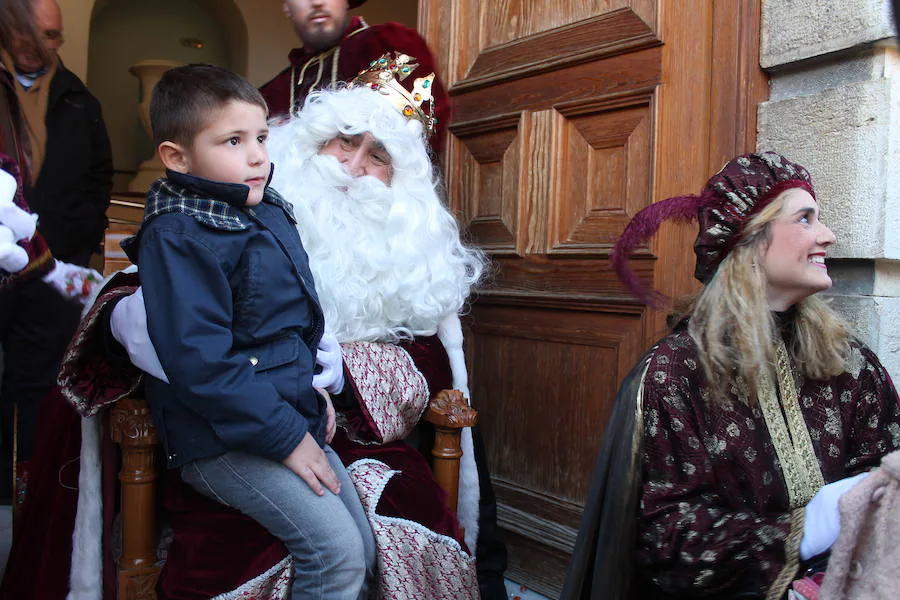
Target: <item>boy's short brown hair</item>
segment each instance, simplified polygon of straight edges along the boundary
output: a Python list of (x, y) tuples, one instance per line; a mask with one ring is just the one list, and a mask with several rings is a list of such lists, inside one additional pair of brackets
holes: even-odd
[(267, 104), (257, 89), (244, 78), (225, 68), (207, 64), (190, 64), (168, 70), (154, 87), (150, 104), (150, 121), (155, 146), (167, 141), (184, 146), (190, 146), (195, 136), (206, 126), (209, 113), (222, 107), (230, 101), (239, 101), (259, 106), (268, 114)]

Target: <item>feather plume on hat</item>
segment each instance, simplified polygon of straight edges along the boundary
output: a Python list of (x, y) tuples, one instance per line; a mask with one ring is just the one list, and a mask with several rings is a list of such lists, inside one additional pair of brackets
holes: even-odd
[(617, 241), (609, 259), (619, 279), (643, 303), (657, 308), (663, 306), (667, 297), (655, 290), (647, 290), (626, 261), (637, 246), (649, 240), (666, 220), (687, 223), (696, 219), (700, 226), (694, 246), (696, 256), (695, 277), (705, 285), (711, 280), (722, 261), (741, 240), (744, 227), (755, 215), (783, 192), (795, 188), (804, 189), (816, 198), (810, 175), (804, 167), (774, 152), (746, 154), (732, 159), (717, 173), (710, 178), (699, 195), (676, 196), (650, 205), (637, 213), (630, 221)]

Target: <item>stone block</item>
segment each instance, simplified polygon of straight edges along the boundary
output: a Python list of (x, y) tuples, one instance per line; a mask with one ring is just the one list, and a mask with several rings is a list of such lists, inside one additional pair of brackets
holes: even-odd
[(882, 78), (824, 89), (821, 93), (764, 102), (759, 109), (757, 148), (777, 151), (802, 164), (810, 170), (822, 207), (822, 218), (834, 231), (837, 241), (830, 251), (830, 255), (841, 258), (900, 258), (900, 192), (898, 166), (900, 140), (892, 140), (892, 128), (900, 119), (895, 78)]
[(850, 323), (853, 333), (875, 352), (895, 382), (900, 382), (900, 298), (876, 296), (872, 297), (858, 296), (830, 296), (832, 307)]
[(894, 33), (889, 4), (886, 0), (762, 0), (761, 65), (765, 68), (775, 68), (799, 61), (849, 49), (892, 37)]
[(775, 101), (794, 97), (818, 94), (828, 89), (888, 77), (890, 72), (895, 69), (896, 51), (886, 48), (872, 48), (847, 56), (841, 56), (806, 64), (802, 68), (773, 73), (770, 79), (770, 88), (769, 101)]

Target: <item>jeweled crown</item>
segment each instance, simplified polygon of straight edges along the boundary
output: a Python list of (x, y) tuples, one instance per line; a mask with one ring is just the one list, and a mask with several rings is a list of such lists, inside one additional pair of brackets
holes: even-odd
[(389, 52), (371, 62), (369, 68), (362, 70), (351, 83), (349, 87), (366, 86), (385, 96), (405, 118), (420, 120), (429, 135), (433, 132), (437, 120), (434, 116), (434, 100), (432, 94), (432, 88), (435, 77), (434, 73), (414, 80), (411, 92), (400, 83), (408, 78), (419, 65), (415, 58), (399, 52)]

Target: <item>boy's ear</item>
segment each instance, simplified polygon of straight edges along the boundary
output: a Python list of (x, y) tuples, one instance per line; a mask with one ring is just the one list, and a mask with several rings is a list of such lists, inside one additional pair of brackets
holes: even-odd
[(158, 148), (159, 155), (162, 162), (167, 169), (177, 172), (186, 174), (190, 172), (190, 162), (186, 150), (180, 145), (169, 141), (165, 141), (160, 144)]

